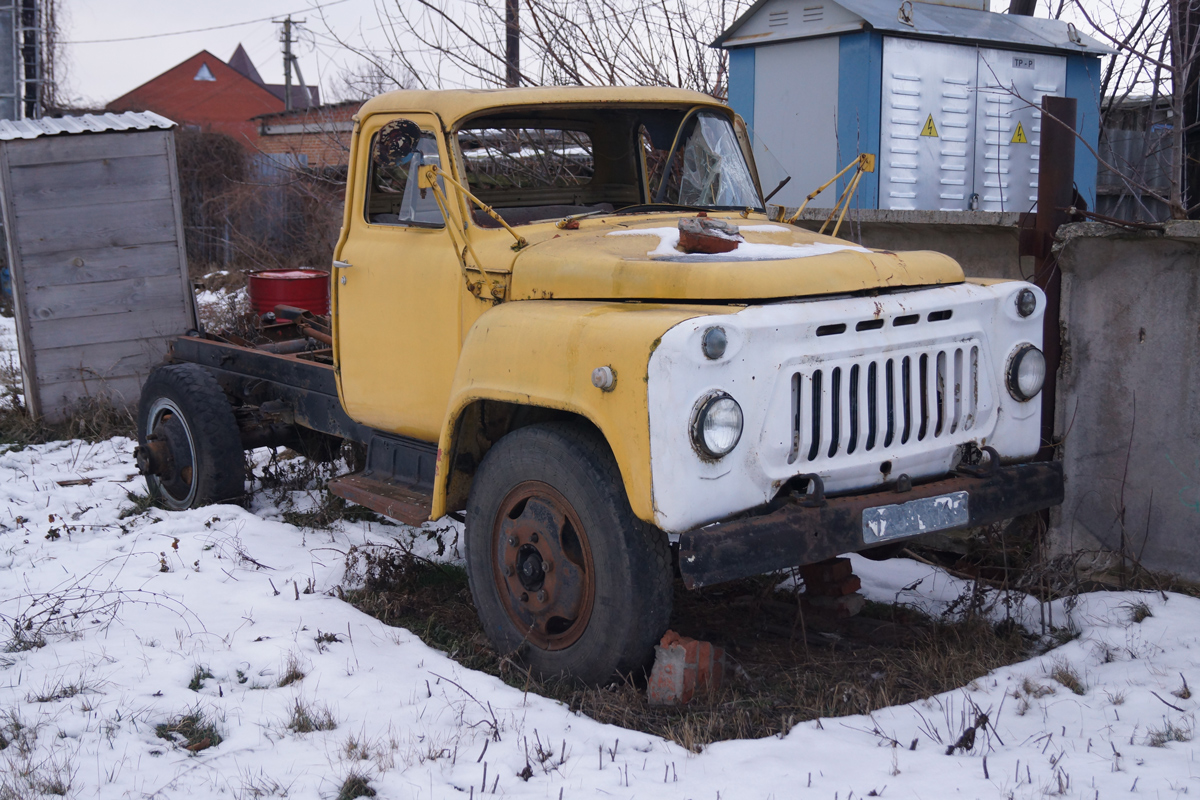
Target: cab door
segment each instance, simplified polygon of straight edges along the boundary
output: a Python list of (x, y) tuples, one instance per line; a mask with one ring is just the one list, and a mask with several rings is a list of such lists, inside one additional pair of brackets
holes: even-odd
[[(356, 152), (347, 234), (336, 257), (334, 278), (336, 297), (335, 349), (342, 402), (348, 414), (362, 424), (428, 441), (437, 441), (461, 345), (461, 312), (464, 283), (456, 252), (432, 189), (419, 190), (417, 171), (422, 164), (449, 165), (450, 158), (439, 122), (433, 114), (372, 115), (364, 122)], [(409, 119), (421, 129), (421, 136), (412, 160), (402, 166), (381, 165), (375, 157), (378, 129), (393, 119)]]

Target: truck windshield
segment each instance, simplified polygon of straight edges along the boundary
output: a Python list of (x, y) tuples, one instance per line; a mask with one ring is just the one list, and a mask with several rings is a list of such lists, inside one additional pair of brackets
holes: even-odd
[[(499, 212), (508, 224), (515, 225), (579, 216), (687, 208), (721, 210), (760, 209), (763, 204), (730, 118), (718, 110), (689, 107), (601, 106), (580, 104), (499, 111), (470, 119), (455, 132), (458, 164), (472, 193)], [(495, 227), (499, 224), (482, 211), (473, 211), (473, 222), (480, 227)]]
[(674, 141), (674, 150), (668, 154), (654, 152), (654, 143), (645, 138), (642, 145), (647, 148), (647, 163), (658, 167), (651, 174), (651, 189), (656, 202), (694, 207), (717, 208), (762, 208), (758, 192), (729, 118), (711, 112), (703, 111), (687, 117)]

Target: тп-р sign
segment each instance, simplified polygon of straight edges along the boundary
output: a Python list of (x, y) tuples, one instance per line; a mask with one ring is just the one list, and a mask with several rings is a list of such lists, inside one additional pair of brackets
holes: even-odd
[(1020, 56), (1014, 56), (1012, 59), (1012, 65), (1014, 69), (1024, 69), (1033, 70), (1035, 67), (1035, 59), (1030, 57)]

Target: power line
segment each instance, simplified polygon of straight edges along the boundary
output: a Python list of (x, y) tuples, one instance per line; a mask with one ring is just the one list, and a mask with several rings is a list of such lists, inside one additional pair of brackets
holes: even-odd
[[(222, 25), (171, 32), (128, 37), (92, 40), (77, 40), (59, 42), (63, 44), (72, 44), (115, 43), (167, 37), (239, 27), (262, 22), (272, 21), (279, 15), (273, 15), (267, 17)], [(321, 9), (349, 2), (349, 0), (331, 0), (331, 2), (321, 3), (288, 14)]]

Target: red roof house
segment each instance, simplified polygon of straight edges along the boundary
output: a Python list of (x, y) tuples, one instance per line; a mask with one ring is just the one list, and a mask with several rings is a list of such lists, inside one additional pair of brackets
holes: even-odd
[[(206, 51), (202, 51), (109, 103), (107, 109), (111, 111), (152, 111), (180, 123), (183, 127), (228, 134), (244, 145), (258, 147), (260, 126), (255, 117), (285, 110), (283, 88), (265, 84), (240, 44), (231, 61), (234, 67)], [(293, 86), (293, 105), (303, 105), (303, 89)], [(310, 103), (317, 105), (315, 89), (309, 89)]]

